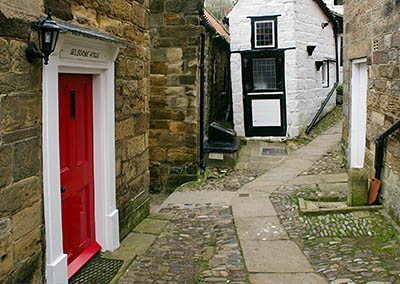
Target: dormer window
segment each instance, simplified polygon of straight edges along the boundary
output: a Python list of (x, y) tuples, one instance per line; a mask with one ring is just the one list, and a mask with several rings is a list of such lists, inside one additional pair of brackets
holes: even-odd
[(264, 17), (251, 17), (252, 21), (252, 49), (269, 48), (277, 48), (277, 16), (266, 16)]
[(334, 0), (334, 5), (344, 5), (344, 0)]

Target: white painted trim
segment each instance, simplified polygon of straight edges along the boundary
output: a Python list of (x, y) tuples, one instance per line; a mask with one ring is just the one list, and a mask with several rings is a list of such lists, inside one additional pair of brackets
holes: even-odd
[(282, 95), (285, 93), (283, 92), (264, 92), (262, 93), (249, 93), (246, 95), (253, 96), (258, 96), (273, 95)]
[(367, 108), (367, 71), (366, 58), (354, 60), (352, 62), (350, 107), (351, 112), (350, 121), (350, 168), (362, 168), (364, 164), (366, 132)]
[[(259, 20), (261, 21), (255, 20), (254, 23), (254, 47), (257, 48), (262, 48), (275, 47), (275, 20)], [(272, 23), (272, 44), (270, 45), (258, 45), (257, 42), (257, 24), (261, 24), (263, 23)]]
[[(114, 63), (120, 47), (114, 44), (70, 34), (60, 34), (56, 50), (50, 58), (48, 66), (43, 64), (43, 175), (46, 245), (46, 275), (47, 283), (68, 283), (67, 268), (67, 258), (63, 251), (61, 213), (60, 175), (59, 138), (58, 91), (58, 73), (93, 74), (93, 116), (94, 162), (95, 212), (96, 240), (101, 246), (103, 251), (114, 250), (119, 247), (119, 230), (118, 211), (116, 207), (115, 180), (114, 95)], [(65, 44), (95, 49), (104, 52), (105, 62), (95, 62), (86, 60), (65, 58), (59, 57)]]

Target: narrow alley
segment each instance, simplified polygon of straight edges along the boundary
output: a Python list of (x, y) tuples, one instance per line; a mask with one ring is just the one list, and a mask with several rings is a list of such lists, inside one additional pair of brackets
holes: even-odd
[(400, 283), (400, 246), (395, 228), (381, 209), (356, 211), (341, 209), (327, 213), (299, 214), (298, 205), (300, 199), (322, 201), (345, 201), (347, 192), (347, 179), (339, 148), (341, 123), (338, 123), (298, 150), (282, 156), (279, 163), (263, 173), (247, 169), (229, 173), (215, 180), (211, 185), (206, 183), (190, 183), (180, 188), (167, 199), (159, 209), (141, 223), (122, 243), (120, 249), (113, 253), (108, 253), (103, 257), (124, 259), (126, 263), (117, 278), (119, 283), (234, 283), (273, 284), (302, 283), (314, 284), (329, 283), (335, 284), (366, 283), (373, 284)]

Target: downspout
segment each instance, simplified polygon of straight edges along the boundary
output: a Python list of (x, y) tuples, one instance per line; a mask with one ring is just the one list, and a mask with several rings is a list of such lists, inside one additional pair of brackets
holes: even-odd
[(201, 175), (203, 176), (205, 172), (204, 151), (204, 139), (205, 135), (204, 130), (204, 103), (205, 89), (204, 91), (205, 83), (205, 35), (203, 32), (201, 35), (201, 39), (200, 64), (200, 139), (199, 148), (200, 146), (199, 153), (199, 164), (201, 171)]
[(339, 68), (340, 64), (339, 60), (340, 60), (339, 56), (339, 52), (338, 35), (338, 29), (339, 29), (337, 25), (335, 25), (334, 28), (335, 45), (336, 59), (336, 81), (338, 85), (340, 80), (339, 81), (340, 72)]

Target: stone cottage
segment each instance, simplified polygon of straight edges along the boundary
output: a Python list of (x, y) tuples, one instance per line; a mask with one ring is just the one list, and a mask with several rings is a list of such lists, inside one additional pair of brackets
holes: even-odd
[[(376, 138), (400, 121), (400, 83), (399, 54), (400, 48), (399, 17), (400, 5), (399, 1), (390, 0), (382, 1), (370, 1), (354, 0), (345, 2), (344, 9), (344, 25), (345, 29), (344, 38), (344, 111), (345, 117), (343, 133), (343, 146), (347, 154), (349, 168), (365, 168), (371, 171), (371, 175), (377, 175), (381, 165), (375, 163), (379, 151), (376, 151), (375, 142)], [(378, 178), (382, 181), (380, 201), (396, 221), (400, 222), (400, 141), (399, 130), (392, 132), (384, 141), (382, 155), (384, 159), (382, 176)]]
[[(149, 176), (149, 75), (150, 71), (148, 21), (149, 1), (137, 0), (30, 0), (10, 1), (0, 0), (0, 232), (0, 283), (39, 282), (64, 283), (93, 255), (98, 251), (114, 250), (119, 247), (119, 242), (149, 211), (148, 196)], [(61, 30), (55, 48), (46, 66), (40, 58), (30, 63), (26, 58), (25, 51), (29, 42), (38, 46), (37, 23), (50, 7), (52, 11), (53, 19)], [(45, 36), (44, 41), (52, 38)]]
[(150, 70), (151, 85), (150, 104), (150, 157), (151, 189), (155, 192), (170, 192), (183, 183), (197, 179), (199, 166), (202, 162), (202, 144), (207, 122), (216, 117), (214, 105), (224, 109), (228, 108), (229, 72), (229, 51), (226, 47), (225, 39), (220, 40), (218, 31), (213, 30), (203, 13), (203, 0), (177, 0), (173, 1), (161, 0), (151, 0), (150, 7), (151, 65)]
[[(330, 11), (322, 0), (285, 1), (273, 0), (240, 0), (228, 15), (231, 40), (231, 72), (234, 120), (234, 126), (238, 136), (247, 137), (294, 137), (304, 131), (337, 81), (337, 37), (338, 27), (337, 22)], [(332, 109), (335, 104), (335, 100), (331, 99), (325, 111)]]

